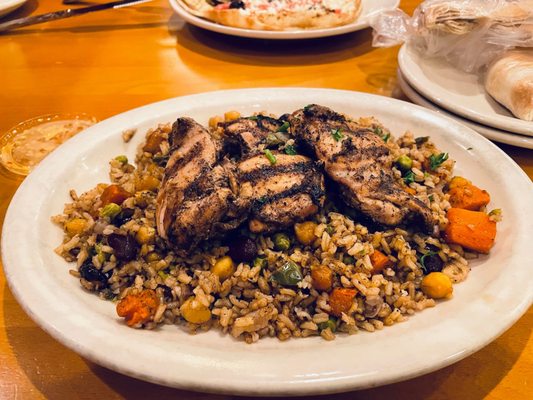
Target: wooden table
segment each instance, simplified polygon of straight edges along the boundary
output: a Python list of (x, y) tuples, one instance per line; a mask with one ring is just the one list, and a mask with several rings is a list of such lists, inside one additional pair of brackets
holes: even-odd
[[(135, 107), (171, 97), (220, 89), (277, 86), (299, 86), (347, 89), (402, 97), (396, 85), (397, 49), (371, 49), (371, 30), (331, 38), (293, 42), (273, 42), (235, 38), (207, 32), (187, 25), (172, 13), (166, 1), (158, 0), (131, 8), (97, 13), (82, 17), (34, 26), (0, 37), (0, 133), (23, 120), (43, 114), (61, 112), (84, 112), (102, 119)], [(160, 398), (224, 399), (232, 397), (200, 394), (161, 387), (124, 376), (88, 362), (53, 339), (32, 322), (19, 306), (7, 286), (4, 275), (0, 272), (0, 399), (55, 398)], [(464, 360), (434, 373), (408, 381), (375, 389), (324, 397), (338, 399), (384, 399), (388, 398), (461, 399), (527, 399), (533, 392), (533, 309), (530, 309), (511, 329), (485, 348)], [(22, 180), (6, 173), (0, 173), (0, 223), (2, 223), (9, 201)], [(30, 1), (12, 16), (23, 16), (62, 8), (60, 0)], [(508, 146), (501, 147), (533, 178), (533, 152)], [(414, 0), (404, 0), (401, 7), (410, 13), (419, 2)]]

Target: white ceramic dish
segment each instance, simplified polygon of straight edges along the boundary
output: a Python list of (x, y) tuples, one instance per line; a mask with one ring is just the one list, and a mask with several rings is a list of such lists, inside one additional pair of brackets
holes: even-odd
[(504, 131), (482, 125), (453, 114), (443, 109), (429, 101), (420, 94), (412, 87), (409, 84), (399, 69), (397, 72), (399, 86), (407, 97), (416, 104), (431, 110), (436, 111), (465, 125), (475, 130), (487, 138), (491, 140), (499, 142), (529, 149), (533, 149), (533, 138), (531, 137)]
[(285, 31), (277, 31), (255, 30), (231, 27), (212, 22), (194, 15), (189, 12), (180, 4), (178, 0), (169, 0), (170, 4), (176, 13), (186, 21), (191, 24), (204, 29), (220, 33), (236, 36), (263, 39), (306, 39), (333, 36), (365, 29), (369, 26), (369, 18), (376, 13), (396, 8), (400, 2), (399, 0), (362, 0), (362, 10), (358, 20), (350, 24), (333, 28)]
[(487, 126), (510, 132), (533, 136), (533, 122), (526, 121), (516, 118), (504, 107), (491, 98), (485, 91), (483, 81), (476, 75), (463, 72), (448, 64), (444, 59), (423, 57), (418, 54), (415, 50), (408, 46), (403, 45), (399, 53), (398, 60), (401, 72), (414, 89), (428, 99), (446, 110)]
[[(531, 233), (533, 229), (533, 189), (531, 181), (513, 161), (493, 144), (470, 129), (438, 114), (407, 102), (362, 93), (321, 89), (272, 88), (214, 92), (177, 98), (149, 105), (118, 115), (89, 128), (61, 146), (44, 160), (24, 181), (12, 200), (5, 219), (2, 240), (2, 255), (7, 280), (14, 295), (32, 319), (59, 341), (91, 361), (128, 375), (165, 385), (201, 391), (256, 395), (306, 395), (344, 391), (381, 385), (414, 377), (449, 365), (480, 349), (509, 328), (527, 309), (533, 300), (530, 249)], [(374, 333), (362, 332), (353, 336), (340, 336), (331, 343), (317, 337), (280, 342), (276, 339), (264, 339), (252, 346), (212, 331), (191, 336), (174, 326), (165, 326), (155, 331), (130, 330), (116, 315), (114, 305), (84, 291), (67, 270), (72, 267), (52, 251), (62, 240), (62, 232), (50, 222), (50, 216), (62, 212), (63, 204), (69, 201), (68, 192), (73, 187), (79, 192), (92, 188), (96, 183), (108, 181), (108, 161), (120, 153), (132, 158), (145, 130), (161, 122), (170, 122), (181, 116), (188, 116), (207, 124), (208, 117), (232, 109), (247, 114), (264, 110), (279, 114), (297, 109), (314, 101), (355, 116), (375, 115), (397, 135), (409, 130), (425, 135), (430, 134), (438, 146), (457, 160), (457, 173), (468, 177), (492, 194), (492, 206), (503, 208), (504, 219), (499, 226), (498, 238), (490, 256), (475, 260), (468, 280), (455, 286), (453, 299), (416, 315), (405, 322)], [(129, 144), (122, 143), (121, 132), (135, 127), (139, 132)]]
[(15, 10), (24, 4), (27, 0), (0, 0), (0, 17), (1, 17)]

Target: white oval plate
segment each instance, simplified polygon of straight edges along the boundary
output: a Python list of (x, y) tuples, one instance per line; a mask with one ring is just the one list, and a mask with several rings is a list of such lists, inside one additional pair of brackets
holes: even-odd
[(27, 0), (0, 0), (0, 17), (5, 15), (15, 10), (24, 4)]
[(236, 36), (263, 39), (305, 39), (334, 36), (365, 29), (369, 26), (369, 18), (373, 15), (380, 12), (398, 7), (400, 0), (362, 0), (362, 10), (360, 16), (355, 22), (334, 28), (282, 31), (275, 31), (257, 30), (238, 28), (222, 25), (196, 16), (187, 11), (185, 7), (180, 4), (179, 0), (169, 0), (170, 5), (178, 15), (191, 24), (204, 29), (220, 33)]
[(422, 57), (411, 47), (405, 45), (400, 49), (398, 60), (401, 72), (412, 87), (427, 98), (441, 107), (447, 110), (482, 124), (497, 128), (502, 130), (525, 135), (533, 136), (533, 122), (518, 119), (486, 93), (482, 78), (474, 74), (468, 74), (455, 68), (441, 58)]
[(434, 104), (420, 94), (412, 87), (411, 87), (399, 69), (397, 72), (399, 86), (407, 97), (416, 104), (440, 113), (443, 115), (453, 119), (473, 129), (487, 138), (491, 140), (499, 142), (529, 149), (533, 149), (533, 138), (531, 137), (504, 131), (482, 125), (453, 114), (445, 110)]
[[(45, 159), (24, 181), (12, 200), (5, 219), (2, 240), (2, 253), (5, 273), (12, 292), (32, 319), (63, 344), (95, 363), (134, 377), (169, 386), (201, 391), (256, 395), (307, 395), (344, 391), (381, 385), (414, 377), (444, 367), (465, 357), (489, 343), (513, 324), (531, 304), (533, 279), (530, 251), (533, 228), (533, 190), (531, 181), (513, 161), (493, 144), (472, 130), (438, 114), (407, 102), (362, 93), (321, 89), (271, 88), (214, 92), (171, 99), (129, 111), (94, 125), (65, 143)], [(498, 238), (490, 256), (475, 260), (468, 280), (454, 287), (454, 298), (416, 315), (405, 322), (374, 333), (361, 332), (353, 336), (340, 335), (332, 343), (319, 338), (294, 339), (284, 342), (269, 338), (250, 346), (214, 331), (191, 336), (175, 326), (165, 326), (155, 331), (131, 330), (116, 316), (114, 305), (82, 290), (77, 279), (69, 275), (70, 265), (52, 251), (62, 240), (62, 232), (50, 222), (50, 216), (62, 212), (63, 204), (69, 201), (68, 190), (74, 188), (80, 193), (108, 180), (108, 161), (121, 153), (132, 159), (145, 131), (158, 123), (174, 121), (178, 116), (189, 116), (206, 125), (209, 117), (231, 109), (246, 114), (266, 110), (280, 115), (311, 103), (315, 102), (355, 116), (375, 115), (397, 135), (409, 130), (425, 135), (431, 134), (438, 146), (457, 160), (457, 173), (468, 177), (492, 194), (492, 206), (503, 208), (504, 221), (498, 226)], [(122, 143), (121, 131), (133, 128), (140, 131), (129, 144)]]

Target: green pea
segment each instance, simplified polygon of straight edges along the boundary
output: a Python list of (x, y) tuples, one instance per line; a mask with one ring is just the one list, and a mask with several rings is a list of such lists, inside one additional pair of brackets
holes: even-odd
[(344, 255), (343, 258), (343, 263), (347, 265), (353, 265), (355, 262), (355, 258), (349, 255)]
[(412, 168), (413, 162), (411, 158), (409, 156), (405, 155), (401, 155), (396, 161), (396, 166), (402, 171), (408, 171)]
[(285, 234), (282, 233), (278, 233), (274, 235), (274, 246), (275, 250), (280, 251), (284, 251), (289, 249), (291, 244), (290, 238)]
[(116, 216), (122, 211), (121, 207), (117, 204), (113, 203), (109, 203), (100, 210), (100, 216), (103, 217), (108, 217), (112, 219)]
[(271, 280), (279, 283), (284, 286), (296, 286), (303, 278), (300, 266), (291, 261), (289, 261), (271, 275)]
[(94, 247), (94, 250), (98, 259), (100, 263), (104, 263), (106, 260), (106, 254), (103, 252), (101, 243), (97, 243)]
[(119, 161), (122, 164), (127, 164), (128, 162), (128, 158), (124, 155), (120, 155), (116, 157), (115, 156), (115, 160)]
[(336, 323), (336, 319), (332, 317), (331, 317), (328, 319), (329, 320), (318, 324), (318, 326), (321, 331), (326, 329), (329, 328), (330, 328), (331, 332), (336, 332), (336, 327), (337, 327)]
[(255, 258), (253, 262), (253, 268), (258, 267), (262, 269), (267, 267), (268, 265), (268, 261), (266, 257), (264, 256), (259, 256)]

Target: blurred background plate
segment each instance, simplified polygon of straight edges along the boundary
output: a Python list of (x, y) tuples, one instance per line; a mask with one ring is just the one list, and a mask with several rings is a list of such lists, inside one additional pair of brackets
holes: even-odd
[(408, 98), (414, 103), (431, 110), (436, 111), (465, 125), (475, 130), (487, 138), (494, 141), (512, 145), (529, 149), (533, 149), (533, 138), (526, 136), (489, 127), (466, 119), (445, 110), (425, 98), (412, 87), (407, 82), (399, 69), (398, 71), (398, 82), (401, 89), (406, 96)]
[(522, 120), (513, 116), (508, 110), (493, 99), (485, 90), (482, 76), (466, 73), (455, 68), (442, 58), (434, 58), (422, 56), (410, 46), (404, 45), (399, 52), (398, 61), (400, 69), (406, 81), (419, 93), (435, 104), (448, 111), (484, 125), (510, 132), (533, 136), (533, 122)]
[(1, 17), (13, 11), (24, 4), (27, 0), (0, 0), (0, 17)]
[(186, 21), (191, 24), (204, 29), (220, 33), (236, 36), (263, 39), (306, 39), (333, 36), (356, 31), (369, 27), (369, 18), (376, 13), (397, 8), (400, 2), (399, 0), (362, 0), (362, 10), (360, 16), (355, 22), (345, 25), (331, 28), (319, 29), (305, 29), (286, 31), (275, 31), (257, 30), (238, 28), (222, 25), (196, 16), (187, 11), (181, 4), (179, 0), (169, 0), (170, 4), (176, 13)]

